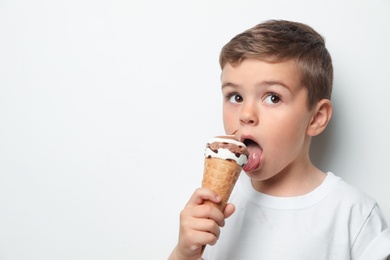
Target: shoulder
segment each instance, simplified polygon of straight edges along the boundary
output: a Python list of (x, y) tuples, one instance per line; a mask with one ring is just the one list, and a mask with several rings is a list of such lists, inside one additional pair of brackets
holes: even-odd
[[(371, 197), (361, 190), (354, 186), (346, 182), (341, 178), (331, 173), (328, 173), (329, 182), (328, 187), (328, 192), (326, 197), (323, 202), (330, 210), (334, 211), (337, 216), (345, 221), (350, 225), (358, 228), (362, 226), (372, 215), (376, 215), (381, 214), (378, 210), (378, 206), (376, 201)], [(379, 218), (383, 218), (380, 215)]]
[(332, 173), (328, 173), (328, 177), (330, 180), (331, 185), (329, 185), (330, 190), (329, 191), (330, 196), (337, 199), (342, 205), (348, 204), (357, 206), (359, 205), (370, 208), (372, 209), (376, 204), (375, 200), (360, 189), (348, 183), (341, 178), (337, 176)]
[(329, 193), (326, 200), (328, 204), (335, 213), (336, 218), (334, 224), (342, 228), (342, 226), (348, 226), (349, 234), (351, 240), (352, 254), (355, 255), (359, 255), (367, 249), (369, 243), (387, 229), (387, 223), (376, 201), (361, 190), (343, 180), (331, 173), (328, 173), (332, 183), (329, 188)]
[(371, 197), (361, 190), (350, 184), (346, 182), (340, 178), (330, 173), (329, 177), (335, 180), (330, 190), (328, 198), (329, 202), (334, 204), (336, 208), (338, 215), (345, 214), (348, 218), (348, 222), (353, 226), (360, 229), (363, 225), (370, 226), (370, 223), (377, 228), (381, 229), (387, 226), (383, 215), (376, 201)]

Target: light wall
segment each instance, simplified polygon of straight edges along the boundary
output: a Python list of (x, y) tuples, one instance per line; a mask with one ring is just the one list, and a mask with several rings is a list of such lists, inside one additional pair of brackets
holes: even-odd
[(390, 47), (390, 1), (363, 1), (174, 1), (82, 0), (54, 1), (1, 0), (0, 5), (0, 260), (19, 259), (165, 259), (176, 243), (179, 213), (195, 188), (199, 186), (203, 169), (203, 150), (209, 137), (223, 133), (220, 105), (221, 101), (218, 59), (220, 48), (236, 34), (262, 21), (270, 19), (287, 19), (307, 23), (324, 35), (334, 60), (335, 78), (333, 99), (334, 117), (327, 131), (313, 142), (313, 160), (325, 171), (332, 171), (377, 200), (390, 224), (389, 116), (390, 108)]

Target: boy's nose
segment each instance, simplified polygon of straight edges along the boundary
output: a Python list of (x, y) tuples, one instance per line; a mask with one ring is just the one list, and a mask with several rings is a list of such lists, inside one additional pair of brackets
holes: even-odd
[(243, 108), (240, 115), (240, 123), (244, 125), (257, 125), (259, 120), (258, 117), (257, 113), (253, 105), (247, 105), (243, 107)]

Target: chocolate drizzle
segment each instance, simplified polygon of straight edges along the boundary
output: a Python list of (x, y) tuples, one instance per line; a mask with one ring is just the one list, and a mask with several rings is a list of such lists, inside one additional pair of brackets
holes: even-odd
[(209, 143), (207, 144), (207, 148), (208, 148), (217, 154), (218, 153), (218, 149), (222, 148), (230, 150), (234, 155), (238, 158), (243, 154), (247, 156), (248, 158), (249, 154), (246, 148), (240, 145), (237, 145), (232, 143), (224, 142), (212, 142), (214, 143)]

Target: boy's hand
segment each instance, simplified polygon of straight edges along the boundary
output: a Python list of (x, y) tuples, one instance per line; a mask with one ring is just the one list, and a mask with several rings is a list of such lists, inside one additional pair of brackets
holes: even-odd
[(235, 209), (232, 204), (228, 204), (222, 214), (217, 208), (210, 205), (203, 205), (204, 200), (209, 200), (216, 203), (220, 202), (220, 198), (211, 190), (203, 188), (199, 188), (194, 193), (185, 207), (181, 212), (180, 217), (180, 225), (179, 240), (178, 244), (172, 253), (169, 259), (178, 259), (182, 260), (187, 259), (200, 259), (202, 246), (208, 244), (213, 245), (216, 243), (220, 233), (220, 227), (224, 226), (226, 218), (233, 214)]

